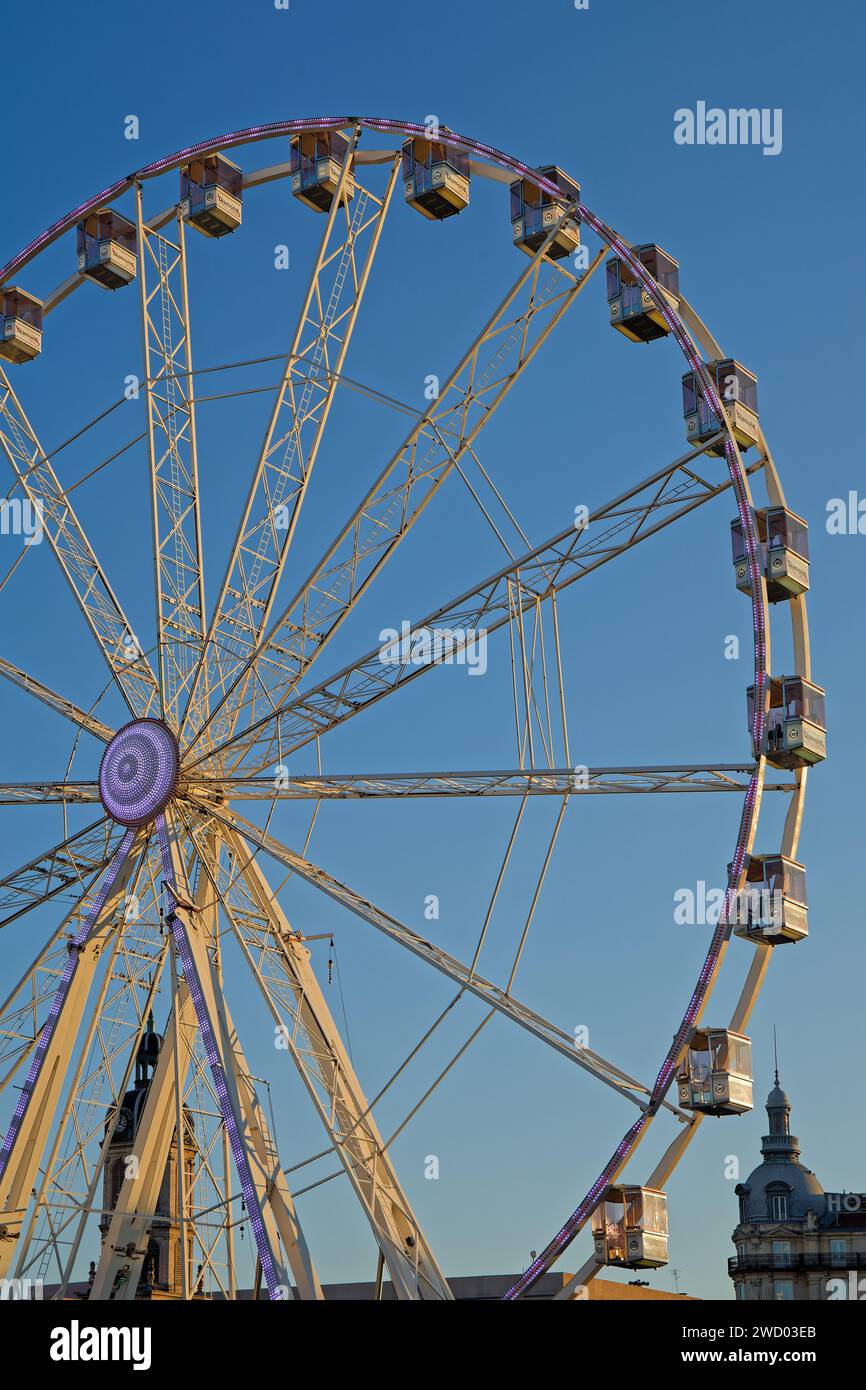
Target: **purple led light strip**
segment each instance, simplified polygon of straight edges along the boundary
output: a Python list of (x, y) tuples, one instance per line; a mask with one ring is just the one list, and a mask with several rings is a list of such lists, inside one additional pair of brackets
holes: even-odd
[(103, 882), (83, 923), (69, 945), (68, 959), (24, 1081), (16, 1108), (0, 1152), (0, 1179), (4, 1176), (18, 1137), (48, 1050), (56, 1033), (59, 1021), (80, 963), (80, 952), (99, 923), (104, 905), (120, 874), (135, 837), (135, 832), (130, 828), (124, 835), (110, 862)]
[[(582, 203), (577, 214), (629, 266), (638, 281), (650, 295), (695, 374), (699, 390), (727, 434), (725, 456), (742, 525), (750, 577), (754, 636), (755, 696), (752, 735), (759, 756), (766, 722), (767, 683), (764, 603), (757, 534), (745, 476), (716, 387), (678, 315), (670, 307), (653, 278), (620, 238)], [(76, 221), (84, 212), (132, 187), (134, 183), (158, 175), (201, 153), (310, 130), (336, 128), (356, 123), (367, 129), (409, 136), (427, 136), (427, 128), (418, 124), (375, 117), (322, 117), (249, 127), (181, 150), (118, 182), (50, 227), (0, 271), (0, 284)], [(602, 1174), (554, 1241), (506, 1295), (510, 1300), (531, 1287), (584, 1223), (606, 1185), (608, 1175), (620, 1167), (663, 1098), (674, 1072), (670, 1050), (663, 1063), (647, 1110), (624, 1137)], [(442, 127), (450, 143), (528, 179), (561, 202), (561, 190), (531, 167), (493, 147)], [(759, 773), (754, 774), (746, 795), (728, 886), (728, 896), (739, 887), (757, 799)], [(686, 1036), (707, 991), (724, 937), (717, 941), (716, 933), (675, 1041)]]
[(157, 819), (157, 833), (169, 898), (168, 920), (188, 984), (219, 1104), (250, 1220), (270, 1300), (281, 1300), (284, 1296), (284, 1290), (265, 1227), (248, 1157), (228, 1090), (224, 1068), (185, 926), (174, 910), (177, 906), (175, 873), (164, 814)]

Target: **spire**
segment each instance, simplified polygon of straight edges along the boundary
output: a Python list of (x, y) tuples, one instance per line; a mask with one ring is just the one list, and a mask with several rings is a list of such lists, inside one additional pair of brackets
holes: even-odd
[(773, 1025), (774, 1045), (775, 1079), (775, 1086), (779, 1088), (779, 1077), (778, 1056), (777, 1037), (776, 1024)]
[(799, 1139), (790, 1133), (790, 1121), (791, 1105), (787, 1095), (779, 1084), (778, 1066), (776, 1066), (774, 1087), (768, 1095), (766, 1106), (769, 1124), (769, 1133), (762, 1137), (762, 1153), (765, 1160), (787, 1160), (798, 1161), (800, 1154)]

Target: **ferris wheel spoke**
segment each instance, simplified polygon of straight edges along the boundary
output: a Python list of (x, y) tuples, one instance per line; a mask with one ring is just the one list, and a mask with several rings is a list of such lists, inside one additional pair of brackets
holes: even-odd
[[(245, 697), (246, 682), (239, 678), (264, 636), (320, 446), (389, 208), (399, 166), (399, 156), (392, 156), (390, 176), (381, 198), (350, 177), (352, 161), (360, 131), (357, 127), (347, 145), (319, 251), (301, 310), (208, 635), (205, 654), (199, 664), (190, 699), (186, 727), (190, 737), (198, 733), (206, 719), (207, 703), (223, 705), (205, 737), (209, 745), (230, 736)], [(352, 181), (354, 196), (344, 193), (347, 179)]]
[(250, 855), (241, 838), (226, 828), (221, 833), (226, 853), (221, 867), (218, 849), (199, 844), (203, 864), (279, 1034), (280, 1042), (295, 1064), (366, 1215), (400, 1298), (415, 1298), (421, 1285), (425, 1297), (450, 1298), (449, 1289), (396, 1175), (359, 1082), (305, 951), (290, 928), (257, 862)]
[(41, 1162), (40, 1179), (26, 1224), (22, 1229), (17, 1268), (18, 1278), (50, 1257), (56, 1262), (61, 1282), (58, 1297), (67, 1297), (71, 1269), (79, 1253), (88, 1219), (103, 1205), (102, 1185), (109, 1167), (108, 1154), (122, 1102), (129, 1089), (139, 1041), (161, 983), (167, 949), (158, 911), (159, 858), (152, 835), (144, 846), (127, 884), (122, 919), (102, 950), (103, 968), (81, 1037), (65, 1097), (63, 1114)]
[(224, 910), (288, 1050), (313, 1100), (336, 1153), (360, 1201), (400, 1298), (450, 1299), (450, 1291), (400, 1183), (359, 1082), (303, 946), (299, 944), (255, 860), (251, 858), (240, 837), (228, 832), (227, 837), (233, 871), (231, 882), (220, 890)]
[[(62, 1249), (65, 1261), (60, 1296), (65, 1296), (89, 1218), (106, 1205), (99, 1188), (108, 1175), (122, 1167), (123, 1178), (90, 1296), (127, 1300), (135, 1297), (149, 1241), (138, 1238), (156, 1204), (150, 1198), (164, 1177), (171, 1143), (176, 1144), (176, 1173), (183, 1195), (180, 1220), (181, 1257), (178, 1277), (185, 1297), (191, 1297), (207, 1274), (224, 1295), (231, 1298), (214, 1254), (223, 1240), (231, 1244), (232, 1187), (226, 1170), (220, 1175), (223, 1134), (216, 1091), (209, 1085), (209, 1063), (203, 1054), (195, 1020), (184, 1003), (186, 987), (172, 966), (173, 1009), (160, 1047), (157, 1070), (135, 1124), (136, 1168), (126, 1172), (123, 1157), (112, 1160), (110, 1146), (118, 1142), (115, 1126), (129, 1088), (131, 1068), (145, 1029), (151, 1029), (150, 1010), (168, 954), (169, 940), (163, 925), (164, 867), (159, 839), (153, 836), (149, 845), (142, 896), (118, 937), (116, 957), (105, 983), (111, 982), (97, 1008), (99, 1027), (91, 1033), (90, 1053), (76, 1078), (73, 1094), (74, 1123), (65, 1152), (45, 1179), (38, 1204), (65, 1217), (63, 1225), (77, 1227)], [(40, 1242), (34, 1236), (30, 1248), (30, 1263), (41, 1258)], [(187, 875), (197, 861), (191, 847), (187, 855)], [(129, 1239), (113, 1241), (117, 1226)], [(233, 1266), (230, 1250), (226, 1254), (226, 1268)]]
[[(576, 1046), (574, 1037), (518, 1001), (511, 993), (494, 984), (369, 901), (287, 846), (238, 815), (213, 810), (214, 819), (258, 849), (262, 850), (310, 884), (456, 983), (643, 1109), (649, 1104), (650, 1089), (590, 1049)], [(677, 1108), (665, 1102), (666, 1107), (679, 1114)]]
[(97, 782), (83, 781), (57, 781), (55, 782), (33, 782), (0, 784), (0, 805), (61, 803), (68, 804), (96, 803), (100, 801), (99, 787)]
[(0, 879), (0, 928), (6, 926), (33, 908), (49, 901), (64, 892), (84, 892), (87, 881), (107, 867), (123, 834), (123, 828), (103, 817)]
[(178, 821), (162, 812), (156, 824), (169, 900), (167, 921), (190, 991), (220, 1110), (250, 1221), (269, 1297), (276, 1301), (289, 1297), (290, 1284), (280, 1249), (278, 1230), (268, 1201), (270, 1178), (266, 1155), (260, 1149), (247, 1098), (241, 1087), (236, 1040), (223, 999), (221, 984), (206, 942), (195, 921), (195, 907), (191, 899), (181, 849), (182, 835)]
[[(284, 762), (292, 752), (439, 665), (446, 656), (453, 660), (473, 653), (482, 634), (484, 639), (553, 594), (557, 594), (731, 488), (730, 477), (705, 479), (696, 469), (696, 460), (707, 451), (709, 443), (686, 453), (592, 513), (582, 528), (569, 527), (417, 622), (409, 625), (389, 648), (377, 647), (344, 667), (332, 677), (287, 701), (282, 707), (258, 720), (218, 750), (226, 773), (251, 775)], [(447, 631), (452, 637), (438, 660), (431, 647), (431, 631)], [(210, 770), (207, 755), (199, 755), (194, 766)], [(417, 655), (423, 647), (427, 657)]]
[(70, 720), (79, 727), (105, 743), (110, 742), (114, 732), (94, 715), (80, 709), (71, 701), (60, 695), (21, 669), (0, 657), (0, 674), (12, 683)]
[(0, 1242), (0, 1277), (5, 1277), (14, 1254), (39, 1165), (52, 1128), (102, 950), (114, 926), (114, 915), (137, 862), (136, 840), (142, 841), (141, 833), (127, 829), (89, 903), (86, 915), (68, 949), (67, 960), (48, 1014), (32, 1056), (8, 1130), (0, 1148), (0, 1207), (7, 1238)]
[[(425, 411), (294, 598), (272, 625), (244, 670), (249, 677), (244, 698), (235, 711), (253, 721), (257, 705), (272, 710), (284, 701), (388, 561), (467, 448), (471, 446), (601, 263), (601, 252), (580, 278), (559, 262), (551, 263), (544, 254), (556, 231), (555, 225), (545, 243), (538, 249), (441, 390)], [(209, 715), (212, 722), (228, 696)]]
[(194, 389), (184, 221), (180, 208), (176, 215), (176, 241), (149, 227), (143, 218), (141, 188), (137, 188), (137, 235), (142, 325), (156, 589), (156, 613), (162, 716), (176, 729), (203, 649), (205, 626), (204, 589)]
[(0, 1005), (0, 1093), (4, 1090), (24, 1059), (33, 1051), (43, 1025), (45, 1012), (54, 996), (68, 958), (68, 942), (70, 933), (74, 936), (80, 927), (87, 909), (88, 897), (100, 872), (107, 865), (107, 860), (82, 884), (82, 896), (61, 919), (48, 941), (42, 945), (31, 964), (10, 990)]
[(133, 716), (146, 716), (158, 704), (158, 688), (150, 665), (109, 583), (89, 541), (2, 367), (0, 367), (0, 443), (27, 499), (37, 515), (64, 574), (129, 709)]
[[(185, 784), (187, 793), (207, 804), (209, 797), (259, 801), (400, 798), (452, 798), (691, 793), (731, 792), (743, 795), (755, 770), (755, 764), (721, 764), (661, 766), (574, 768), (519, 768), (489, 771), (432, 771), (405, 773), (289, 774), (288, 770), (277, 778), (233, 777), (191, 779)], [(765, 783), (764, 791), (795, 792), (796, 782)]]

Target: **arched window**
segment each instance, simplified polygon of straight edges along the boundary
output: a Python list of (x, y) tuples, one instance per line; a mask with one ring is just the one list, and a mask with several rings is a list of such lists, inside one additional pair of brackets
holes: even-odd
[(142, 1285), (153, 1287), (160, 1283), (160, 1248), (157, 1242), (150, 1240), (148, 1244), (141, 1280)]
[(126, 1168), (124, 1158), (118, 1158), (112, 1166), (111, 1174), (110, 1191), (110, 1207), (113, 1209), (116, 1205), (126, 1174)]

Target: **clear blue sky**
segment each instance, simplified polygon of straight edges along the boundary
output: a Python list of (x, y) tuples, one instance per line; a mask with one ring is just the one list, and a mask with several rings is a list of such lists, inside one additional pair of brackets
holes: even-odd
[[(830, 760), (812, 776), (800, 853), (810, 875), (810, 939), (778, 953), (753, 1020), (758, 1110), (748, 1118), (706, 1123), (670, 1185), (672, 1259), (683, 1289), (707, 1297), (730, 1297), (725, 1268), (737, 1206), (723, 1162), (736, 1153), (744, 1177), (757, 1159), (777, 1023), (782, 1067), (806, 1161), (829, 1190), (863, 1190), (866, 1125), (850, 1089), (862, 1057), (861, 819), (864, 537), (826, 534), (827, 500), (865, 487), (856, 402), (862, 398), (862, 81), (863, 19), (856, 6), (592, 2), (584, 13), (565, 0), (438, 5), (270, 3), (154, 3), (143, 16), (91, 6), (18, 7), (3, 20), (6, 82), (34, 96), (5, 115), (0, 262), (57, 217), (116, 178), (189, 143), (245, 125), (327, 111), (439, 120), (535, 164), (559, 162), (581, 182), (585, 202), (633, 242), (656, 240), (680, 259), (683, 289), (726, 350), (757, 372), (762, 420), (792, 505), (811, 522), (813, 673), (828, 690)], [(586, 1023), (591, 1045), (650, 1082), (682, 1015), (706, 946), (701, 930), (673, 925), (673, 892), (698, 880), (722, 884), (740, 803), (726, 797), (572, 802), (515, 991), (567, 1029)], [(729, 501), (718, 502), (579, 586), (562, 603), (573, 760), (593, 764), (732, 761), (748, 757), (744, 692), (751, 679), (748, 602), (734, 590), (728, 539)], [(453, 1274), (514, 1271), (550, 1237), (583, 1194), (632, 1118), (631, 1107), (503, 1021), (494, 1021), (400, 1139), (394, 1157), (445, 1269)], [(633, 348), (608, 329), (600, 279), (482, 440), (480, 453), (536, 543), (565, 527), (577, 503), (601, 504), (681, 451), (680, 356), (669, 342)], [(346, 370), (422, 410), (425, 375), (446, 371), (519, 270), (502, 189), (482, 186), (465, 216), (439, 228), (395, 206)], [(311, 857), (419, 930), (427, 893), (441, 896), (436, 939), (458, 956), (470, 954), (514, 806), (429, 804), (329, 807), (312, 838)], [(276, 184), (250, 202), (239, 237), (190, 247), (196, 365), (285, 350), (321, 223)], [(513, 765), (503, 651), (483, 681), (442, 670), (335, 735), (325, 755), (330, 771)], [(355, 1062), (373, 1094), (453, 992), (388, 943), (311, 892), (288, 889), (283, 905), (305, 933), (335, 929)], [(14, 376), (47, 447), (53, 447), (120, 394), (125, 374), (141, 370), (136, 298), (87, 287), (48, 320), (44, 360)], [(318, 671), (374, 644), (380, 628), (421, 614), (497, 566), (496, 552), (456, 481)], [(45, 547), (29, 555), (0, 599), (3, 654), (85, 705), (97, 698), (105, 674)], [(145, 457), (138, 452), (77, 492), (82, 517), (141, 632), (152, 621)], [(398, 417), (352, 398), (340, 403), (320, 463), (294, 578), (341, 521), (405, 429)], [(208, 591), (214, 594), (265, 417), (264, 397), (202, 413), (200, 450)], [(69, 726), (0, 686), (2, 780), (62, 775), (70, 748)], [(783, 109), (783, 152), (675, 145), (674, 110), (701, 102)], [(363, 1225), (339, 1181), (301, 1200), (324, 1279), (371, 1277), (376, 1263)], [(235, 1005), (253, 1068), (271, 1081), (285, 1163), (313, 1153), (321, 1140), (249, 991)], [(502, 968), (519, 930), (555, 808), (536, 802), (485, 968)], [(388, 1134), (473, 1027), (480, 1010), (467, 1003), (382, 1116)], [(57, 808), (3, 811), (5, 868), (61, 838)], [(72, 482), (129, 434), (124, 423), (63, 455), (60, 477)], [(21, 280), (47, 292), (73, 269), (69, 237)], [(749, 953), (735, 940), (709, 1022), (728, 1017)], [(11, 927), (1, 957), (11, 970), (31, 953), (51, 914)], [(660, 1120), (628, 1174), (639, 1182), (671, 1132)], [(758, 849), (777, 848), (782, 808), (766, 805)], [(286, 811), (271, 828), (296, 843), (301, 820)], [(272, 147), (239, 155), (248, 168), (285, 157)], [(93, 775), (99, 750), (83, 745), (77, 775)], [(291, 271), (273, 271), (273, 246), (290, 245)], [(743, 660), (723, 659), (729, 633), (741, 636)], [(423, 1179), (427, 1154), (440, 1157), (439, 1182)], [(140, 117), (139, 142), (122, 138), (127, 115)], [(4, 574), (19, 541), (0, 537)], [(563, 1262), (570, 1269), (587, 1249), (585, 1235)], [(651, 1281), (672, 1288), (670, 1267)]]

